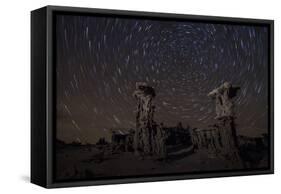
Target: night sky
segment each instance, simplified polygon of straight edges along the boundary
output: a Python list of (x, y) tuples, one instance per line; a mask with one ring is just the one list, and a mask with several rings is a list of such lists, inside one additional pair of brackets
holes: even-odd
[(135, 82), (146, 82), (156, 90), (155, 102), (156, 106), (155, 119), (158, 123), (163, 122), (165, 126), (174, 126), (179, 122), (186, 126), (203, 128), (215, 123), (215, 103), (206, 95), (212, 90), (224, 82), (228, 81), (241, 87), (236, 100), (237, 129), (239, 134), (251, 136), (258, 136), (267, 131), (268, 113), (268, 42), (268, 28), (261, 26), (252, 26), (217, 24), (181, 21), (163, 21), (147, 19), (137, 19), (84, 16), (58, 15), (56, 21), (56, 36), (57, 95), (57, 138), (69, 142), (76, 140), (86, 143), (94, 143), (101, 137), (109, 138), (111, 129), (135, 128), (135, 119), (136, 101), (132, 95), (135, 89)]

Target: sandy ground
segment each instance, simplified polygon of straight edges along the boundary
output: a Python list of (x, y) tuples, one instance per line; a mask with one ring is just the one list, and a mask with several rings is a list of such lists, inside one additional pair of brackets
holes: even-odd
[(68, 146), (58, 150), (56, 156), (56, 176), (57, 180), (77, 180), (101, 178), (111, 177), (128, 176), (157, 175), (173, 173), (183, 173), (202, 172), (218, 170), (231, 170), (239, 168), (231, 164), (223, 158), (209, 153), (205, 150), (202, 150), (195, 152), (189, 148), (182, 149), (170, 154), (168, 158), (164, 160), (157, 159), (152, 157), (142, 158), (134, 155), (134, 153), (130, 152), (111, 153), (108, 149), (98, 149), (94, 146), (89, 147), (81, 146)]

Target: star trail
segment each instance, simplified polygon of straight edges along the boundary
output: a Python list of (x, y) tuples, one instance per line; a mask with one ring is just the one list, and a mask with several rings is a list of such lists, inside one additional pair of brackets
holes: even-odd
[(56, 62), (57, 104), (57, 137), (67, 142), (78, 140), (84, 142), (93, 143), (103, 136), (109, 138), (111, 129), (135, 128), (135, 118), (136, 102), (132, 95), (135, 89), (135, 82), (146, 82), (155, 89), (156, 93), (155, 104), (156, 104), (155, 119), (158, 123), (162, 122), (167, 126), (175, 126), (179, 121), (185, 126), (204, 128), (215, 122), (215, 103), (206, 95), (225, 81), (230, 82), (241, 87), (236, 100), (236, 109), (238, 134), (257, 136), (268, 131), (267, 127), (268, 121), (268, 28), (263, 26), (192, 22), (188, 21), (155, 20), (148, 18), (123, 18), (94, 16), (56, 15)]

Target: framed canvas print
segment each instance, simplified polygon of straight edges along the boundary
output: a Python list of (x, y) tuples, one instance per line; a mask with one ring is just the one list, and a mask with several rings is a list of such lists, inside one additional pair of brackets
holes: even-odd
[(80, 8), (48, 6), (31, 12), (31, 89), (31, 182), (48, 188), (88, 185), (153, 181), (245, 175), (268, 174), (273, 172), (273, 20), (267, 20), (201, 16)]

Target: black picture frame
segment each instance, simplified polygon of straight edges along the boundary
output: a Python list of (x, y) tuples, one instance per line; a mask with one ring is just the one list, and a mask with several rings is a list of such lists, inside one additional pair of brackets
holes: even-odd
[[(53, 6), (47, 6), (31, 12), (31, 182), (38, 185), (49, 188), (94, 185), (113, 184), (158, 181), (178, 180), (187, 179), (220, 177), (265, 174), (274, 174), (274, 82), (274, 20), (251, 19), (222, 17), (174, 14), (128, 11), (99, 9)], [(54, 144), (55, 122), (56, 117), (55, 112), (55, 91), (56, 87), (54, 65), (55, 52), (53, 46), (56, 40), (54, 33), (54, 17), (56, 13), (61, 13), (85, 15), (92, 15), (113, 16), (135, 18), (149, 18), (167, 20), (199, 21), (204, 23), (213, 22), (211, 23), (257, 25), (267, 26), (269, 31), (269, 48), (268, 52), (269, 64), (268, 86), (269, 90), (268, 99), (269, 109), (269, 136), (269, 167), (265, 169), (228, 171), (202, 173), (180, 174), (171, 174), (160, 176), (141, 176), (121, 178), (113, 178), (97, 180), (89, 180), (56, 182), (54, 179)]]

